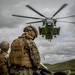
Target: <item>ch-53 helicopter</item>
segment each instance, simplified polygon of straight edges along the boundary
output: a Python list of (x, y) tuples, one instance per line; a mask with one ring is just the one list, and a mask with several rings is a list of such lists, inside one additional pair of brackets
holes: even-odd
[(69, 18), (70, 17), (74, 17), (75, 15), (63, 17), (58, 18), (54, 18), (57, 14), (58, 13), (65, 7), (69, 4), (63, 4), (53, 15), (51, 18), (49, 18), (45, 16), (39, 12), (29, 5), (26, 5), (26, 7), (27, 7), (35, 12), (41, 16), (43, 18), (32, 17), (26, 16), (16, 15), (12, 14), (12, 16), (25, 18), (36, 19), (38, 20), (39, 18), (39, 21), (37, 21), (26, 23), (29, 24), (38, 23), (43, 22), (43, 23), (42, 27), (39, 27), (39, 34), (43, 36), (41, 37), (45, 37), (46, 39), (52, 41), (50, 40), (54, 38), (52, 37), (57, 37), (55, 36), (59, 35), (60, 31), (60, 27), (57, 28), (56, 26), (56, 22), (62, 22), (71, 23), (75, 24), (75, 22), (59, 21), (58, 20), (58, 19)]

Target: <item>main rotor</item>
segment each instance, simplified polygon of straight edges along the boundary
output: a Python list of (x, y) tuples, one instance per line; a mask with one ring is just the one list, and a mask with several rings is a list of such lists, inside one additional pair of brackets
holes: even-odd
[(45, 21), (46, 23), (46, 20), (52, 20), (56, 22), (62, 22), (71, 23), (75, 24), (75, 22), (71, 22), (63, 21), (59, 21), (58, 19), (68, 18), (71, 17), (75, 17), (75, 15), (63, 17), (58, 18), (54, 18), (60, 11), (68, 5), (69, 4), (64, 4), (52, 15), (53, 16), (49, 18), (42, 14), (36, 10), (31, 6), (30, 5), (26, 5), (26, 7), (33, 11), (42, 17), (43, 18), (33, 17), (28, 16), (16, 15), (12, 14), (12, 16), (18, 17), (27, 18), (39, 20), (40, 21), (29, 22), (26, 24), (30, 24), (43, 22)]

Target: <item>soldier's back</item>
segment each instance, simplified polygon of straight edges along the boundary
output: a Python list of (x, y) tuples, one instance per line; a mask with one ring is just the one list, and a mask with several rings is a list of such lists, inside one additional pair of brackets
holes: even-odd
[(7, 57), (7, 53), (0, 53), (0, 75), (9, 75), (8, 72), (7, 62), (7, 58), (5, 57)]

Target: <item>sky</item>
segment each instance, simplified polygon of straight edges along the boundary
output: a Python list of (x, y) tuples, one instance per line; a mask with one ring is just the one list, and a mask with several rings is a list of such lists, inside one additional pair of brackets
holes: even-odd
[[(40, 18), (42, 17), (38, 15), (38, 14), (31, 10), (26, 7), (25, 5), (29, 4), (30, 5), (38, 11), (44, 15), (48, 17), (50, 17), (65, 3), (69, 4), (54, 17), (55, 18), (62, 17), (66, 16), (75, 15), (75, 0), (0, 0), (0, 42), (4, 41), (8, 41), (11, 44), (13, 40), (20, 36), (23, 32), (23, 28), (27, 26), (27, 24), (25, 23), (30, 22), (35, 20), (24, 18), (13, 17), (12, 14), (22, 15), (27, 16), (40, 17)], [(60, 35), (53, 39), (52, 40), (51, 42), (47, 40), (44, 38), (42, 38), (39, 34), (38, 38), (35, 39), (35, 42), (37, 46), (40, 53), (41, 58), (41, 62), (45, 63), (54, 64), (59, 62), (63, 62), (68, 60), (75, 59), (75, 33), (74, 35), (75, 31), (75, 24), (61, 22), (57, 22), (57, 27), (60, 27), (61, 28)], [(75, 18), (73, 17), (69, 18), (61, 19), (63, 21), (67, 21), (71, 22), (71, 21), (75, 22)], [(41, 24), (43, 23), (39, 23), (37, 24), (33, 24), (37, 29), (38, 31), (38, 27), (43, 25)]]

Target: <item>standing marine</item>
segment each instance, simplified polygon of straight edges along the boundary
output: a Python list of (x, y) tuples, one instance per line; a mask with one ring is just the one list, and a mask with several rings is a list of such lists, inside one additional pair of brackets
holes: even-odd
[(41, 59), (40, 61), (40, 55), (36, 45), (34, 41), (35, 37), (36, 39), (38, 35), (38, 33), (35, 27), (30, 25), (26, 27), (25, 27), (23, 31), (24, 32), (21, 36), (14, 40), (11, 44), (11, 51), (9, 57), (9, 61), (11, 66), (10, 67), (10, 75), (34, 75), (33, 72), (37, 70), (38, 67), (39, 69), (40, 63)]
[(9, 53), (8, 55), (9, 43), (6, 41), (4, 41), (0, 43), (0, 75), (9, 75), (8, 65), (8, 61)]

